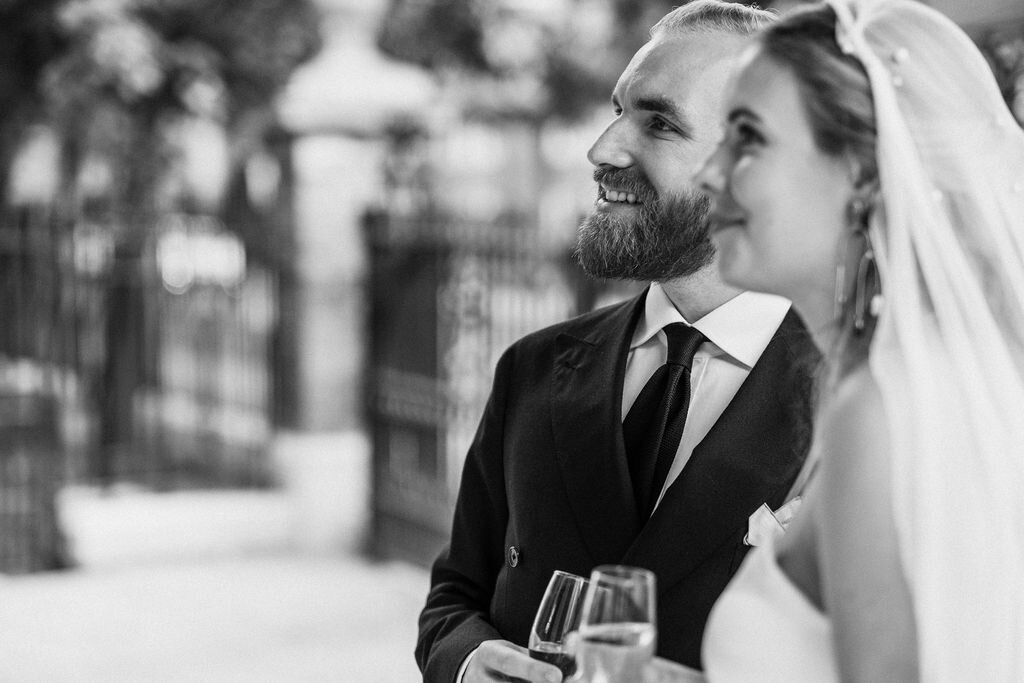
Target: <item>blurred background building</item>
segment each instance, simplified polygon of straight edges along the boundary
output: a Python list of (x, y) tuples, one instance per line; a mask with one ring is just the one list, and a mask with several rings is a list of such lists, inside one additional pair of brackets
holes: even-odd
[[(674, 0), (13, 0), (0, 4), (0, 511), (0, 572), (10, 575), (76, 566), (78, 541), (61, 506), (69, 489), (113, 496), (126, 485), (155, 494), (185, 490), (284, 491), (316, 521), (305, 542), (338, 553), (345, 515), (360, 509), (361, 549), (371, 556), (428, 564), (446, 537), (463, 459), (488, 391), (499, 353), (520, 335), (635, 291), (631, 287), (585, 279), (571, 260), (576, 225), (595, 199), (586, 150), (609, 119), (608, 97), (620, 70)], [(1024, 7), (1019, 0), (931, 0), (981, 44), (1018, 119), (1024, 121)], [(800, 3), (776, 0), (779, 12)]]

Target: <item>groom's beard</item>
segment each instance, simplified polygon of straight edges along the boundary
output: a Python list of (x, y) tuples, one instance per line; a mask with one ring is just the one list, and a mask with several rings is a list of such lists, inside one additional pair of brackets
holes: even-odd
[(594, 173), (595, 180), (635, 194), (640, 202), (639, 212), (626, 215), (595, 212), (584, 219), (579, 228), (575, 256), (585, 271), (592, 277), (662, 282), (693, 274), (713, 261), (715, 250), (709, 236), (708, 218), (710, 202), (706, 196), (696, 192), (688, 191), (662, 199), (642, 172), (631, 169), (612, 169), (598, 168)]

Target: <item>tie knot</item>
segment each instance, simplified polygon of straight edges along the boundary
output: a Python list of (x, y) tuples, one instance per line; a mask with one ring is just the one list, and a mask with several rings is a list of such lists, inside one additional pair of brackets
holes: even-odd
[(697, 349), (706, 339), (702, 333), (694, 327), (681, 323), (672, 323), (663, 328), (668, 340), (668, 347), (667, 364), (681, 365), (689, 369)]

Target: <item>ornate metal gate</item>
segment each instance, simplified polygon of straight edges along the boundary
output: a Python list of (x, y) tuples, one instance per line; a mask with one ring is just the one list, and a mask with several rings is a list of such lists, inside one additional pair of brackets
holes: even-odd
[(377, 552), (427, 564), (447, 539), (462, 463), (488, 395), (497, 358), (508, 345), (526, 333), (565, 319), (588, 305), (595, 287), (582, 279), (563, 240), (557, 244), (517, 225), (416, 221), (374, 213), (365, 224), (371, 256), (371, 292), (367, 408), (374, 452), (373, 536)]

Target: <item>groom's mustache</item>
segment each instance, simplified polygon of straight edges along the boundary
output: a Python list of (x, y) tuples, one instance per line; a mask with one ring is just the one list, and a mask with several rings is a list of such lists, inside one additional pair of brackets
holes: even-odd
[(608, 186), (620, 191), (635, 194), (641, 203), (655, 203), (658, 199), (658, 194), (648, 178), (641, 170), (630, 168), (625, 169), (604, 167), (599, 167), (594, 170), (593, 175), (595, 182)]

